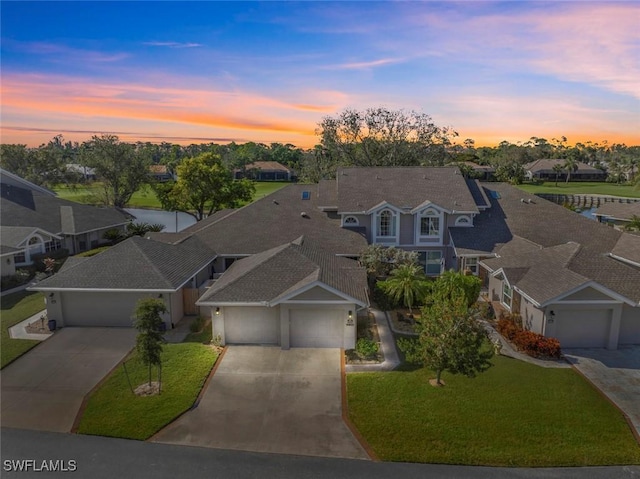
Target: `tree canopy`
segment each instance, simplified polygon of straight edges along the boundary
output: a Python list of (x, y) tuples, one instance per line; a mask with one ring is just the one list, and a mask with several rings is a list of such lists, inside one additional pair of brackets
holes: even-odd
[(421, 265), (413, 263), (411, 264), (401, 264), (391, 271), (390, 277), (383, 281), (377, 282), (381, 289), (395, 301), (404, 305), (412, 312), (412, 307), (424, 300), (429, 287), (429, 282)]
[(255, 185), (246, 179), (234, 180), (232, 171), (224, 167), (220, 156), (212, 153), (204, 153), (192, 158), (185, 158), (177, 168), (178, 180), (174, 182), (154, 184), (154, 189), (164, 209), (187, 212), (199, 221), (217, 211), (224, 208), (234, 208), (244, 201), (250, 201), (255, 193)]
[(151, 384), (151, 370), (152, 366), (160, 366), (164, 340), (162, 329), (163, 321), (161, 315), (167, 312), (167, 308), (161, 299), (149, 298), (145, 298), (138, 301), (135, 311), (134, 327), (139, 331), (136, 340), (136, 349), (139, 358), (144, 364), (148, 366), (149, 376), (149, 384)]

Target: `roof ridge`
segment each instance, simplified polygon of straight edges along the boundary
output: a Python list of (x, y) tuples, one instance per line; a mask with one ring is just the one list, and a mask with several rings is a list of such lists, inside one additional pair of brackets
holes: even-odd
[(176, 245), (167, 244), (152, 240), (149, 238), (143, 238), (139, 236), (134, 236), (132, 242), (136, 248), (144, 257), (151, 266), (155, 272), (159, 275), (163, 282), (171, 288), (174, 288), (170, 281), (166, 278), (164, 274), (157, 266), (154, 261), (150, 258), (145, 250), (138, 243), (138, 241), (145, 242), (151, 242), (155, 245), (159, 245), (160, 249), (166, 246), (170, 248)]

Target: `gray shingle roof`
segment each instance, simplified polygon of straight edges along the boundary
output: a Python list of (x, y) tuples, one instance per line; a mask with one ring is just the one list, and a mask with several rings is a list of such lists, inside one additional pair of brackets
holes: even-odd
[(75, 261), (52, 276), (38, 283), (33, 289), (89, 289), (112, 290), (176, 290), (214, 259), (214, 254), (194, 236), (177, 245), (172, 245), (135, 236), (128, 239), (103, 252), (79, 262)]
[[(564, 166), (566, 160), (560, 159), (539, 159), (524, 165), (524, 169), (533, 173), (555, 174), (553, 167), (558, 164)], [(577, 168), (577, 173), (584, 174), (597, 174), (606, 175), (606, 173), (599, 169), (593, 167), (582, 162), (577, 162), (578, 170)]]
[[(539, 268), (531, 266), (529, 281), (521, 284), (530, 290), (524, 292), (538, 302), (561, 289), (567, 291), (585, 278), (594, 281), (635, 302), (640, 302), (640, 269), (610, 257), (610, 253), (617, 251), (624, 257), (638, 255), (640, 237), (630, 234), (620, 243), (622, 233), (546, 200), (528, 194), (510, 185), (495, 183), (484, 185), (485, 190), (499, 192), (499, 199), (489, 195), (492, 207), (474, 218), (474, 228), (451, 228), (450, 233), (458, 254), (474, 252), (486, 255), (498, 254), (502, 257), (497, 260), (489, 259), (483, 262), (491, 267), (506, 262), (512, 267), (522, 266), (529, 267), (533, 261), (520, 254), (510, 254), (504, 245), (518, 237), (545, 248), (573, 243), (579, 245), (571, 255), (564, 255), (570, 259), (561, 265), (557, 257)], [(540, 289), (547, 286), (549, 291)], [(575, 247), (563, 246), (568, 249)]]
[(638, 264), (640, 264), (640, 241), (637, 235), (632, 235), (624, 232), (620, 237), (614, 248), (612, 249), (611, 253), (616, 256)]
[(315, 191), (316, 185), (293, 184), (282, 188), (262, 199), (236, 210), (219, 219), (215, 219), (203, 225), (201, 222), (193, 226), (195, 235), (212, 250), (221, 255), (249, 255), (258, 253), (295, 240), (301, 236), (315, 244), (322, 244), (323, 248), (336, 254), (357, 256), (367, 245), (366, 238), (358, 232), (340, 227), (340, 218), (335, 215), (328, 215), (318, 209), (317, 195), (311, 194), (308, 200), (302, 199), (302, 191)]
[(621, 220), (631, 220), (632, 216), (640, 216), (640, 201), (629, 203), (608, 202), (601, 205), (594, 213), (597, 216), (605, 216)]
[(75, 234), (122, 225), (128, 221), (128, 215), (114, 208), (102, 208), (75, 203), (36, 191), (18, 187), (7, 183), (1, 183), (1, 189), (0, 210), (2, 214), (0, 220), (2, 226), (29, 227), (37, 227), (55, 234)]
[(288, 243), (237, 261), (230, 268), (198, 301), (213, 303), (244, 302), (271, 303), (294, 291), (318, 281), (344, 293), (364, 305), (368, 304), (366, 273), (355, 261), (340, 257), (309, 244), (306, 240), (302, 243)]
[(337, 170), (337, 195), (339, 212), (362, 212), (367, 211), (383, 202), (387, 202), (399, 208), (414, 208), (429, 201), (449, 211), (464, 212), (479, 212), (464, 178), (456, 167), (387, 167), (383, 168), (373, 167), (371, 168), (345, 168)]

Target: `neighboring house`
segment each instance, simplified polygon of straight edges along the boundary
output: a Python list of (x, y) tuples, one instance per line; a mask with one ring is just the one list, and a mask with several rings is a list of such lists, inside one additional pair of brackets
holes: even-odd
[(164, 182), (177, 179), (169, 170), (166, 165), (151, 165), (149, 168), (149, 173), (153, 180), (160, 182)]
[(225, 274), (209, 288), (199, 300), (198, 305), (211, 307), (213, 323), (213, 335), (220, 335), (222, 344), (231, 343), (268, 344), (279, 345), (285, 349), (292, 347), (335, 347), (347, 349), (355, 349), (356, 337), (356, 311), (368, 306), (366, 271), (353, 260), (344, 258), (310, 245), (303, 237), (297, 240), (235, 262)]
[(494, 180), (495, 174), (495, 167), (488, 165), (481, 165), (471, 161), (465, 161), (461, 163), (472, 168), (476, 178), (483, 181), (489, 181)]
[[(0, 224), (2, 229), (0, 233), (0, 244), (3, 248), (3, 266), (7, 265), (7, 274), (11, 270), (4, 256), (10, 254), (9, 248), (14, 248), (13, 257), (13, 268), (32, 264), (34, 255), (52, 252), (63, 248), (73, 254), (93, 248), (105, 242), (103, 235), (105, 231), (115, 228), (123, 231), (130, 215), (113, 208), (102, 208), (80, 204), (58, 198), (53, 192), (33, 184), (5, 170), (0, 170)], [(4, 266), (1, 273), (5, 275)]]
[(465, 261), (479, 264), (481, 276), (498, 313), (502, 310), (521, 314), (525, 327), (535, 332), (559, 339), (563, 347), (604, 347), (615, 349), (620, 345), (640, 343), (640, 237), (620, 232), (547, 201), (505, 184), (493, 184), (485, 189), (491, 202), (491, 208), (477, 218), (473, 230), (452, 230), (452, 240), (457, 256)]
[[(524, 165), (525, 174), (525, 178), (529, 180), (536, 179), (550, 181), (555, 181), (557, 176), (558, 181), (565, 181), (567, 177), (567, 170), (564, 168), (565, 160), (559, 159), (540, 159)], [(608, 174), (604, 171), (581, 162), (577, 162), (577, 170), (570, 172), (570, 180), (579, 181), (605, 181)], [(563, 170), (557, 173), (552, 168), (557, 165), (563, 166)]]
[(256, 162), (248, 164), (244, 168), (234, 170), (234, 175), (235, 179), (247, 178), (257, 181), (291, 181), (293, 178), (293, 171), (280, 163), (273, 161), (256, 161)]
[(79, 164), (72, 163), (64, 165), (68, 171), (76, 173), (82, 177), (86, 181), (93, 181), (97, 179), (97, 176), (94, 168), (89, 167)]
[(634, 216), (640, 218), (640, 201), (635, 201), (627, 203), (615, 202), (608, 202), (601, 205), (594, 213), (599, 222), (608, 224), (613, 226), (617, 229), (622, 229), (631, 222)]
[(163, 320), (169, 329), (186, 314), (198, 314), (195, 303), (211, 276), (211, 260), (214, 254), (194, 236), (176, 245), (159, 242), (134, 236), (94, 256), (87, 258), (69, 257), (58, 273), (34, 285), (29, 289), (45, 293), (48, 317), (57, 321), (59, 326), (103, 326), (132, 327), (132, 316), (138, 300), (148, 297), (163, 299), (168, 311)]

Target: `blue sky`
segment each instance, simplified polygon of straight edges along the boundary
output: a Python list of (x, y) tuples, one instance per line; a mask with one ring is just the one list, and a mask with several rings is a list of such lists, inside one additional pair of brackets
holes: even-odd
[(640, 5), (634, 2), (233, 2), (1, 2), (2, 123), (0, 131), (4, 143), (25, 143), (34, 147), (60, 132), (68, 139), (82, 141), (97, 133), (115, 133), (125, 140), (192, 142), (209, 141), (289, 142), (307, 148), (318, 142), (314, 131), (322, 118), (348, 108), (362, 109), (379, 106), (428, 113), (440, 126), (451, 126), (460, 133), (459, 141), (472, 137), (480, 145), (495, 145), (504, 140), (516, 142), (535, 136), (549, 139), (567, 136), (571, 144), (579, 141), (640, 143)]

